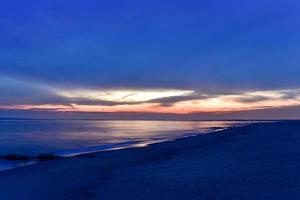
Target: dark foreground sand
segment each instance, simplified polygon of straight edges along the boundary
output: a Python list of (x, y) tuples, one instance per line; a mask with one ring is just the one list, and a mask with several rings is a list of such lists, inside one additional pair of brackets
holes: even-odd
[(280, 122), (276, 123), (255, 124), (248, 127), (230, 129), (214, 134), (182, 139), (172, 142), (167, 142), (144, 148), (122, 150), (111, 152), (105, 152), (74, 158), (51, 161), (0, 173), (0, 200), (21, 200), (25, 199), (44, 200), (68, 199), (72, 200), (81, 199), (121, 200), (132, 199), (226, 199), (234, 200), (257, 199), (300, 199), (300, 122)]

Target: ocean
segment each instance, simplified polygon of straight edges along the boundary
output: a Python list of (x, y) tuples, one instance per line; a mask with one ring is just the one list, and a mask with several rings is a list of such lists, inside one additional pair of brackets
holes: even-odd
[[(0, 120), (0, 156), (5, 156), (11, 154), (19, 154), (29, 156), (35, 156), (41, 154), (55, 154), (60, 156), (69, 157), (81, 154), (100, 151), (132, 147), (138, 147), (153, 143), (201, 134), (206, 134), (233, 126), (237, 126), (252, 123), (248, 121), (144, 121), (134, 120), (130, 121), (104, 120)], [(34, 163), (34, 161), (20, 162), (22, 161), (8, 161), (2, 158), (0, 161), (0, 170), (8, 169)]]

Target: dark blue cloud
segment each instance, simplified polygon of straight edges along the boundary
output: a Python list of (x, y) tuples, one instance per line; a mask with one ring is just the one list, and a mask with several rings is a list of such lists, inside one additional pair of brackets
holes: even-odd
[(170, 106), (177, 102), (199, 99), (203, 99), (207, 98), (212, 97), (212, 95), (208, 95), (193, 93), (183, 96), (176, 96), (160, 98), (153, 99), (146, 101), (132, 101), (128, 102), (124, 101), (111, 101), (98, 99), (94, 99), (82, 97), (69, 97), (63, 96), (57, 93), (55, 88), (51, 88), (44, 85), (40, 85), (33, 83), (24, 82), (13, 79), (1, 78), (0, 76), (0, 92), (1, 96), (0, 101), (0, 106), (30, 105), (61, 105), (72, 106), (72, 104), (86, 105), (103, 106), (128, 105), (136, 105), (144, 103), (154, 103), (159, 104), (165, 106)]
[(258, 95), (254, 96), (247, 96), (241, 97), (236, 99), (236, 101), (244, 103), (252, 103), (264, 101), (269, 100), (273, 100), (271, 99), (273, 98), (264, 96)]

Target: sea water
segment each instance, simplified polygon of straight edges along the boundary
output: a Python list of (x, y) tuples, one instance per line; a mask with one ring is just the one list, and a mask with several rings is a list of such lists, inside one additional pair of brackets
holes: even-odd
[[(35, 156), (40, 154), (51, 153), (65, 157), (92, 152), (131, 147), (144, 146), (148, 144), (199, 134), (204, 134), (234, 126), (239, 126), (251, 122), (239, 121), (143, 121), (133, 120), (129, 121), (103, 120), (0, 120), (0, 156), (4, 156), (10, 154), (18, 154), (30, 156)], [(17, 161), (10, 162), (0, 159), (0, 170), (27, 164), (34, 163), (31, 161), (28, 163)]]

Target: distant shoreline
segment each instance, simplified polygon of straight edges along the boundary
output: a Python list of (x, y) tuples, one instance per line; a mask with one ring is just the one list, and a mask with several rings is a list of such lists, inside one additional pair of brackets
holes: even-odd
[(300, 119), (223, 119), (225, 120), (221, 119), (118, 119), (110, 118), (112, 119), (100, 118), (73, 118), (58, 118), (60, 119), (54, 118), (0, 118), (0, 120), (55, 120), (53, 121), (60, 120), (75, 120), (73, 121), (80, 120), (85, 120), (90, 121), (88, 120), (95, 121), (197, 121), (201, 122), (201, 121), (205, 122), (212, 121), (243, 121), (279, 121), (277, 122), (284, 121), (300, 121)]

